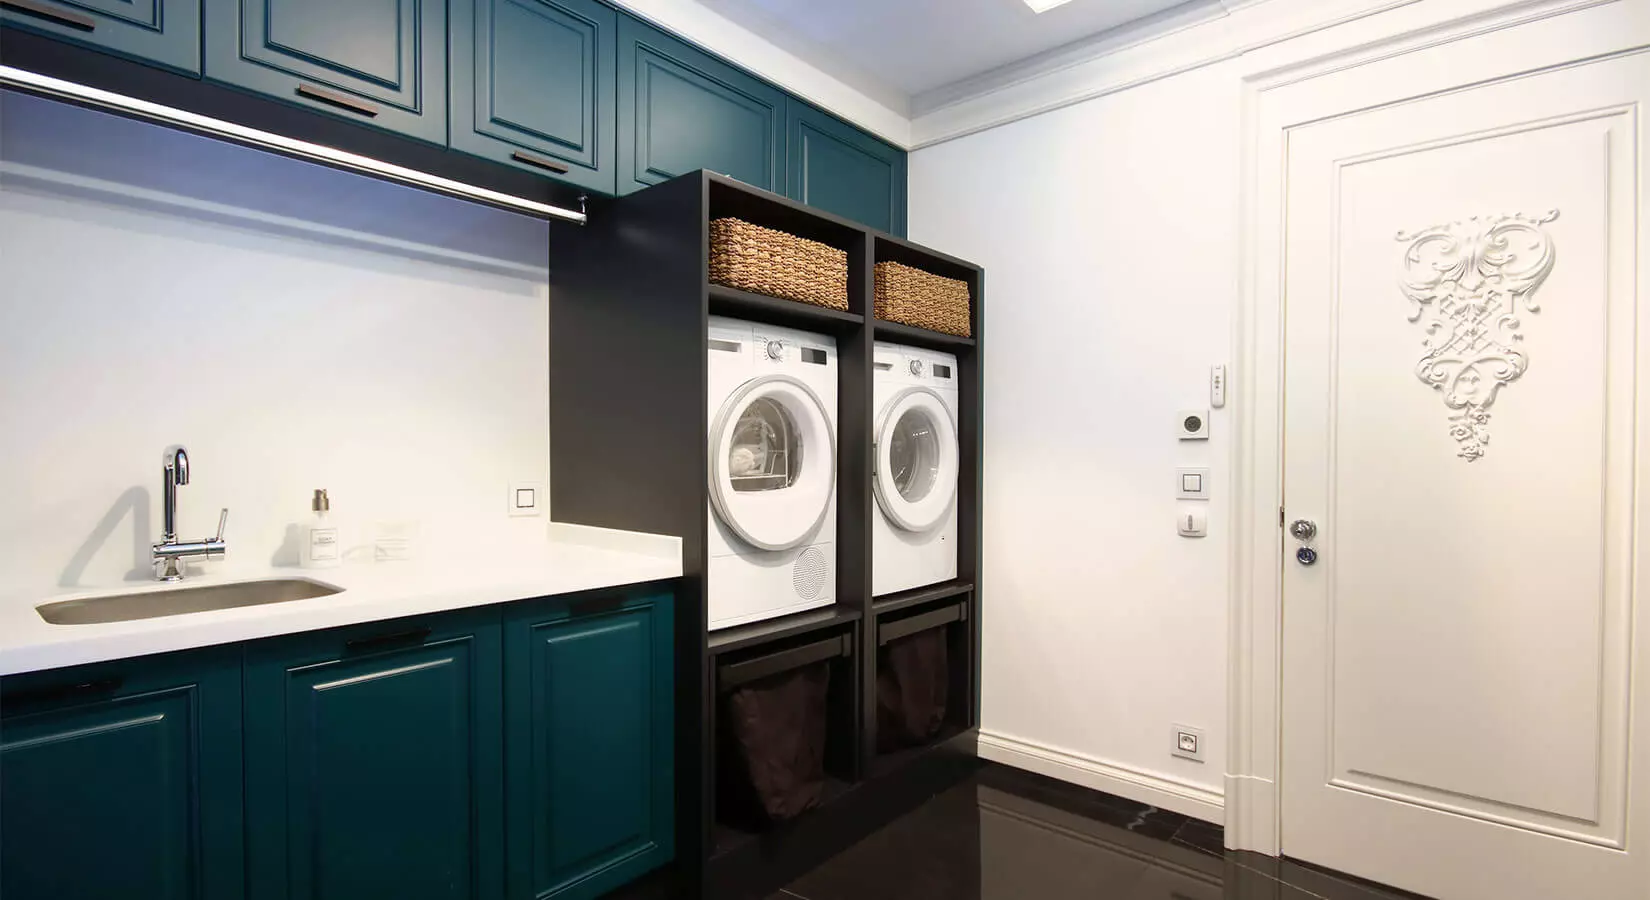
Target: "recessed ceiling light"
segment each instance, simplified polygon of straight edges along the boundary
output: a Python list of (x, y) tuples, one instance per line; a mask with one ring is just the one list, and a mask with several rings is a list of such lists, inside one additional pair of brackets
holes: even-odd
[(1024, 0), (1027, 6), (1031, 8), (1035, 13), (1041, 13), (1071, 1), (1069, 0)]

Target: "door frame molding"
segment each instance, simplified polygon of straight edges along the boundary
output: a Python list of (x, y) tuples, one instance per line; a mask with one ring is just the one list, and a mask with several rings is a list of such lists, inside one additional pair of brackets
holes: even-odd
[[(1403, 7), (1363, 22), (1357, 40), (1323, 34), (1327, 47), (1271, 49), (1255, 53), (1242, 78), (1240, 231), (1242, 272), (1240, 296), (1231, 334), (1234, 439), (1232, 443), (1233, 503), (1228, 524), (1235, 538), (1228, 571), (1227, 767), (1224, 781), (1226, 847), (1281, 856), (1282, 719), (1282, 574), (1287, 556), (1282, 525), (1284, 199), (1287, 191), (1286, 146), (1291, 128), (1380, 107), (1398, 106), (1450, 90), (1650, 49), (1650, 0), (1439, 0)], [(1425, 66), (1406, 66), (1408, 56), (1479, 38), (1482, 46), (1448, 47), (1456, 84), (1438, 85)], [(1299, 89), (1318, 78), (1339, 77), (1332, 102)], [(1513, 28), (1555, 19), (1543, 28), (1543, 42)], [(1503, 52), (1510, 45), (1524, 52)]]

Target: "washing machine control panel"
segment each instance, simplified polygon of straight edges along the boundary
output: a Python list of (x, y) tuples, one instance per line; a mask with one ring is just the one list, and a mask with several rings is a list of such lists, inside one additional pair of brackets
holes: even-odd
[(784, 343), (778, 340), (769, 340), (766, 344), (766, 354), (769, 359), (777, 361), (782, 360), (784, 356)]
[(923, 373), (923, 361), (919, 359), (911, 359), (909, 362), (909, 370), (912, 375), (920, 377)]

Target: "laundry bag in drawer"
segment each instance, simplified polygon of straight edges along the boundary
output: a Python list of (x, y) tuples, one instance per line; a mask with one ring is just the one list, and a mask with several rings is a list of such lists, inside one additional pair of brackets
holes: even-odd
[(719, 791), (726, 805), (745, 813), (741, 818), (778, 822), (788, 820), (820, 804), (824, 789), (830, 664), (825, 662), (786, 671), (742, 685), (725, 695), (719, 740)]
[(935, 627), (891, 641), (882, 647), (879, 654), (876, 691), (877, 703), (877, 744), (880, 753), (928, 742), (943, 728), (948, 705), (950, 676), (946, 628)]

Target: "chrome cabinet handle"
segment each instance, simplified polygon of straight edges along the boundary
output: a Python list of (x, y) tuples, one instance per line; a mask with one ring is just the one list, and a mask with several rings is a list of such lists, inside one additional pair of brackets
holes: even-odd
[(90, 32), (95, 30), (96, 20), (89, 16), (79, 13), (61, 9), (38, 0), (0, 0), (0, 6), (79, 30)]
[(1291, 524), (1289, 528), (1291, 535), (1301, 542), (1310, 541), (1317, 535), (1317, 525), (1310, 520), (1298, 519)]

